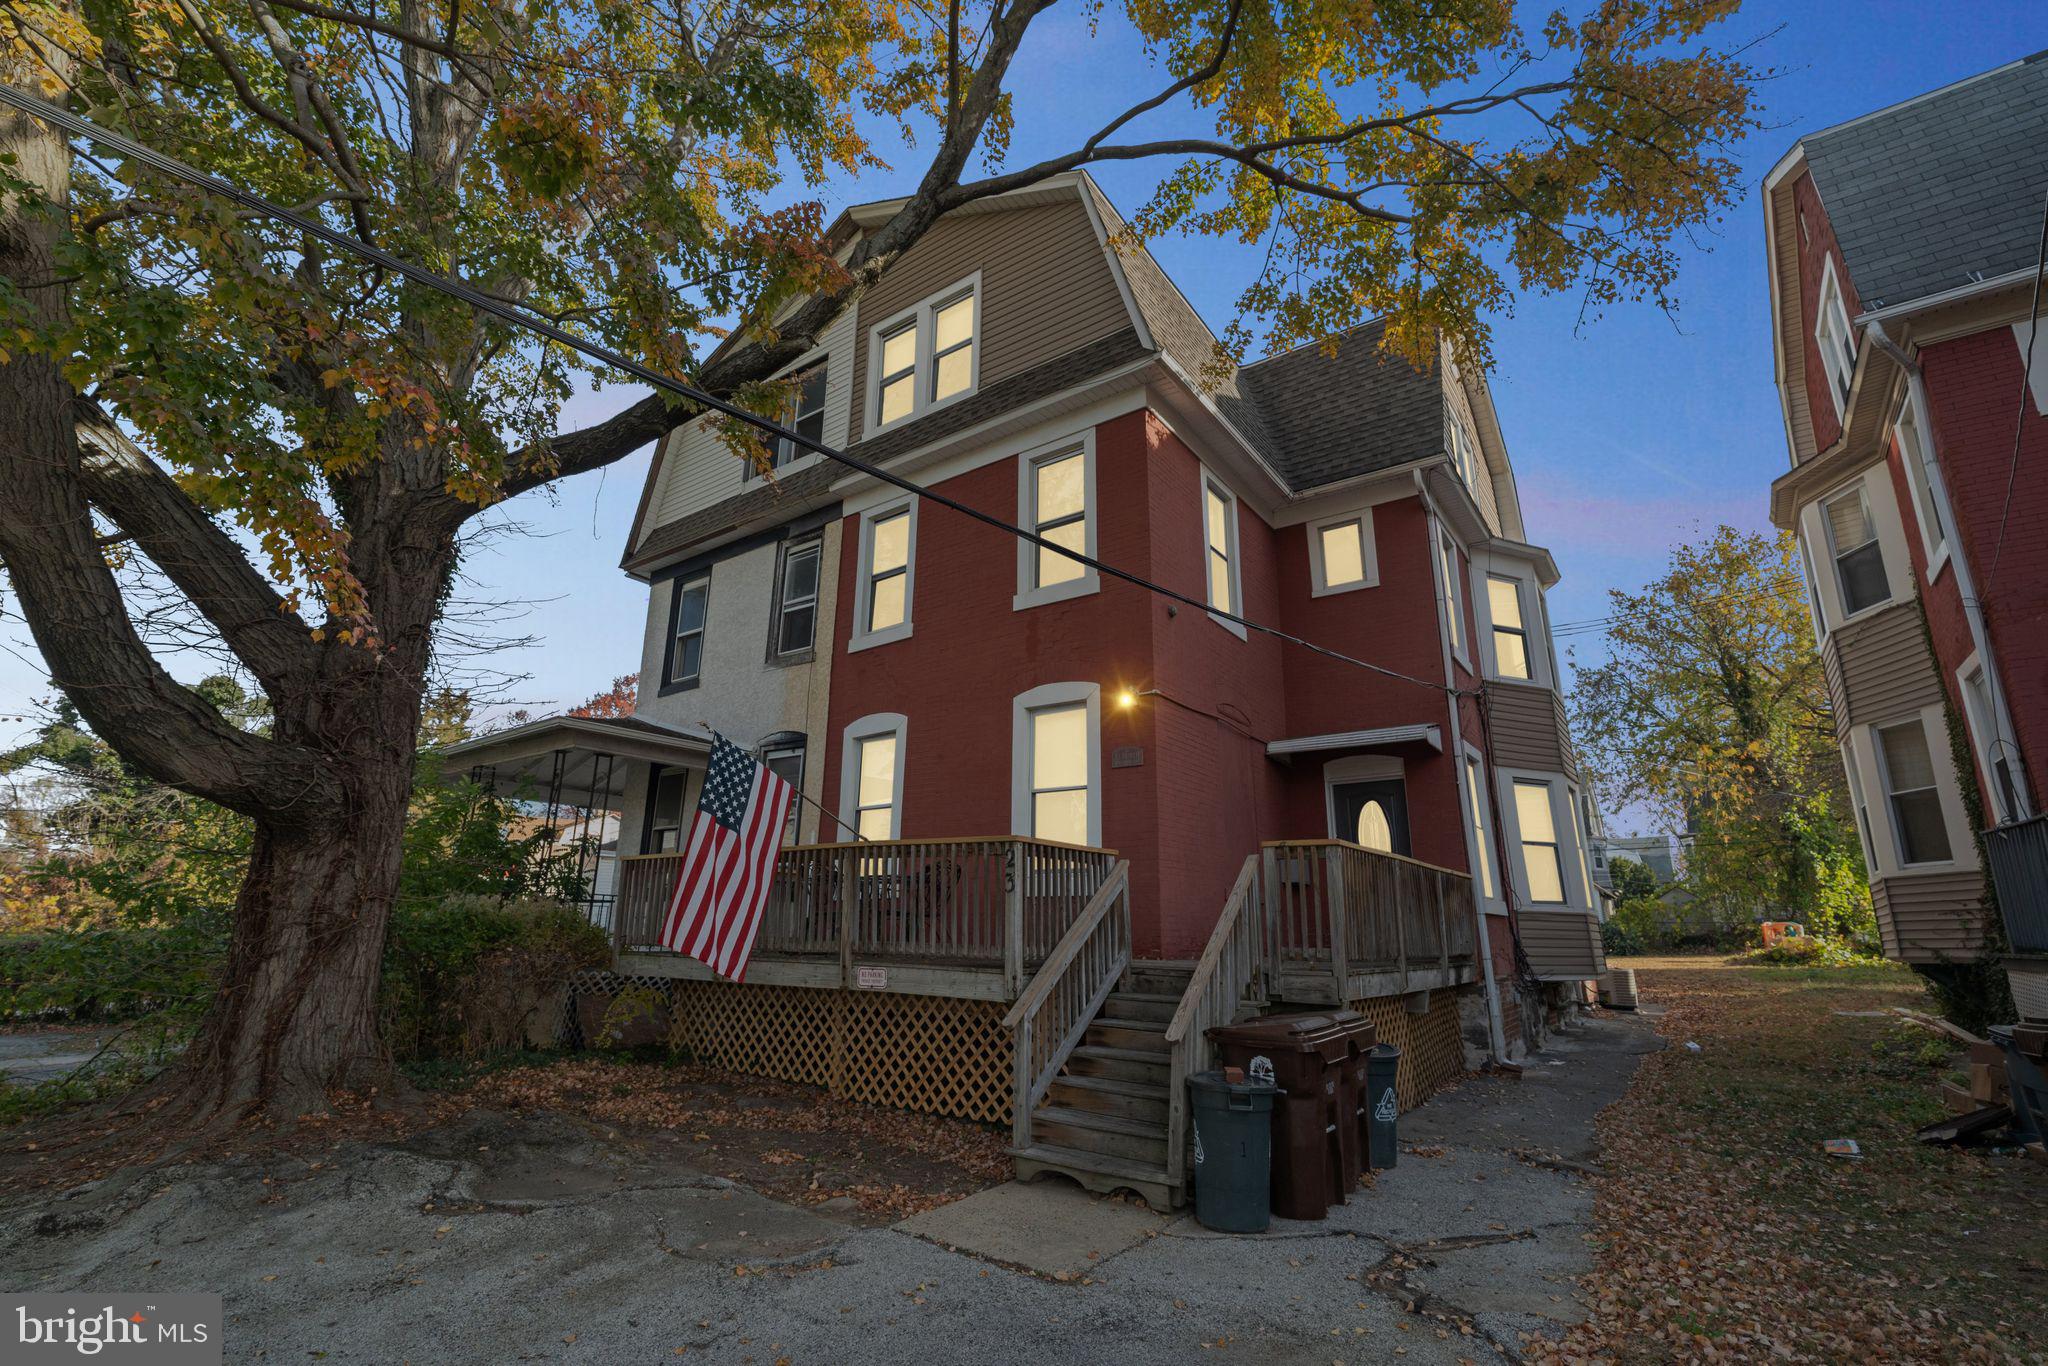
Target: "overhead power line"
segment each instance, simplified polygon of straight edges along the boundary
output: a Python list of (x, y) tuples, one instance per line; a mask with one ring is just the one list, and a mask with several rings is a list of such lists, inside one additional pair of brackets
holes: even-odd
[(1044, 549), (1052, 550), (1110, 577), (1311, 652), (1388, 677), (1457, 696), (1461, 691), (1447, 682), (1433, 681), (1367, 661), (1208, 603), (1075, 550), (878, 466), (648, 367), (608, 347), (577, 336), (528, 311), (428, 269), (112, 131), (39, 98), (0, 83), (0, 102), (154, 169), (289, 226), (419, 284), (455, 298), (480, 311), (729, 418)]

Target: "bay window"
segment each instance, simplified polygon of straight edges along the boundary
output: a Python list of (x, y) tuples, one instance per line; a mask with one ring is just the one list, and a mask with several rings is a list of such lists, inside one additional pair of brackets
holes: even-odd
[(1499, 575), (1489, 575), (1487, 581), (1488, 599), (1495, 675), (1504, 678), (1526, 680), (1532, 679), (1528, 634), (1522, 607), (1520, 580)]
[(1923, 720), (1917, 717), (1905, 722), (1876, 728), (1877, 745), (1898, 856), (1903, 865), (1949, 862), (1952, 856), (1939, 790), (1936, 769)]
[(1546, 782), (1518, 779), (1513, 782), (1517, 828), (1526, 884), (1531, 902), (1539, 904), (1564, 904), (1566, 899), (1559, 839), (1553, 811), (1551, 785)]
[(1891, 596), (1881, 547), (1865, 489), (1860, 483), (1824, 501), (1822, 511), (1845, 618), (1890, 600)]

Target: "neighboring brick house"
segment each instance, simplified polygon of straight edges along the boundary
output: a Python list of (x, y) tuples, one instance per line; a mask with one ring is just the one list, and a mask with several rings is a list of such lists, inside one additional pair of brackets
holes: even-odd
[(2023, 1014), (2048, 1017), (2048, 851), (2035, 776), (2048, 771), (2048, 630), (2048, 345), (2040, 346), (2023, 381), (2048, 183), (2048, 54), (2040, 54), (1800, 139), (1764, 181), (1776, 371), (1794, 468), (1772, 485), (1772, 520), (1800, 535), (1817, 632), (1886, 954), (1936, 974), (1983, 959), (1995, 921), (1989, 910), (1978, 832), (1985, 830), (2013, 948), (2007, 970)]
[[(923, 902), (850, 925), (811, 901), (783, 917), (776, 942), (802, 958), (828, 923), (850, 940), (836, 962), (771, 956), (754, 981), (851, 987), (856, 960), (875, 964), (860, 985), (1016, 1002), (1043, 942), (1005, 950), (1006, 984), (957, 943), (978, 868), (993, 840), (1039, 842), (1002, 853), (1004, 896), (1031, 899), (1058, 879), (1033, 862), (1071, 846), (1116, 851), (1135, 964), (1081, 1049), (1149, 1125), (1176, 1100), (1144, 1057), (1248, 877), (1269, 901), (1351, 905), (1350, 942), (1307, 944), (1261, 930), (1261, 999), (1360, 1004), (1412, 1047), (1418, 1069), (1463, 1038), (1482, 1056), (1518, 1056), (1603, 967), (1579, 775), (1566, 735), (1544, 593), (1558, 578), (1549, 552), (1529, 543), (1487, 383), (1441, 354), (1421, 370), (1381, 353), (1377, 325), (1248, 365), (1206, 385), (1216, 339), (1149, 254), (1112, 245), (1122, 223), (1089, 177), (1076, 173), (969, 207), (936, 224), (786, 373), (805, 378), (793, 420), (828, 444), (1188, 596), (1369, 662), (1371, 669), (1313, 653), (1106, 576), (812, 454), (779, 451), (772, 482), (745, 468), (701, 421), (678, 430), (657, 450), (623, 564), (651, 588), (636, 722), (674, 736), (672, 762), (628, 764), (618, 798), (626, 844), (651, 857), (675, 846), (702, 773), (690, 736), (705, 725), (765, 754), (811, 798), (791, 832), (804, 845), (875, 841), (856, 854), (784, 852), (794, 895)], [(582, 739), (538, 733), (468, 757), (506, 765)], [(852, 940), (908, 924), (925, 950), (889, 958)], [(850, 209), (833, 228), (842, 245), (890, 218), (890, 201)], [(1337, 984), (1319, 986), (1301, 964), (1335, 955)], [(1147, 1130), (1117, 1150), (1152, 1163), (1158, 1137)], [(938, 894), (929, 857), (865, 851), (941, 848)], [(694, 965), (633, 963), (685, 978)], [(1012, 1111), (1039, 1099), (1020, 1079)]]

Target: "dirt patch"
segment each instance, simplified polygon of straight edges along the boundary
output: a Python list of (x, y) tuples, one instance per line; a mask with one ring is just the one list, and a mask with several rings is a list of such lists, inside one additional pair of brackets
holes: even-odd
[[(1901, 1065), (1884, 1014), (1892, 1005), (1927, 1006), (1918, 978), (1897, 969), (1746, 968), (1709, 959), (1633, 960), (1644, 1004), (1665, 1009), (1658, 1026), (1672, 1047), (1646, 1059), (1628, 1094), (1600, 1117), (1601, 1173), (1596, 1179), (1596, 1271), (1583, 1282), (1593, 1317), (1558, 1341), (1529, 1341), (1525, 1350), (1538, 1361), (1714, 1359), (1836, 1362), (1861, 1358), (1960, 1361), (2036, 1360), (2048, 1341), (2048, 1178), (2023, 1156), (1919, 1145), (1911, 1130), (1940, 1115), (1933, 1068)], [(1865, 1154), (1859, 1162), (1827, 1157), (1820, 1146), (1830, 1138), (1855, 1138)]]
[(820, 1091), (697, 1065), (636, 1063), (580, 1058), (545, 1066), (515, 1068), (485, 1076), (463, 1095), (472, 1104), (518, 1113), (552, 1111), (608, 1125), (655, 1157), (666, 1153), (697, 1170), (719, 1175), (779, 1200), (864, 1224), (891, 1223), (1008, 1179), (1012, 1170), (1004, 1138), (977, 1124), (835, 1099)]

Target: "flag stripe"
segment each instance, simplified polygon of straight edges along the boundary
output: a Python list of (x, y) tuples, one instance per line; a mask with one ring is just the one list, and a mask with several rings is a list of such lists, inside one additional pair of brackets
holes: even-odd
[(702, 961), (721, 977), (742, 981), (769, 899), (784, 826), (794, 797), (792, 786), (722, 737), (716, 737), (662, 935), (663, 946)]

